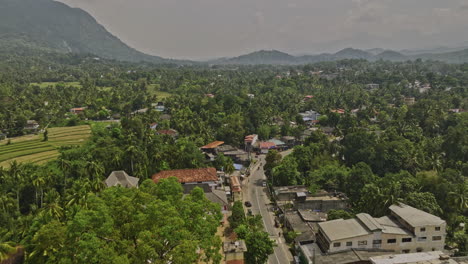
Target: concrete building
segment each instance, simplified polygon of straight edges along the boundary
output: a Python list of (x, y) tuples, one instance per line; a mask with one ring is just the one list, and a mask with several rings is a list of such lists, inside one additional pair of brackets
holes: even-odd
[(245, 243), (243, 240), (240, 240), (236, 241), (224, 242), (223, 246), (223, 250), (225, 254), (225, 259), (226, 263), (244, 263), (244, 253), (247, 252), (247, 248)]
[(328, 253), (357, 249), (387, 250), (391, 252), (404, 253), (432, 251), (441, 250), (444, 248), (446, 232), (446, 222), (438, 217), (401, 203), (390, 207), (391, 215), (378, 218), (376, 218), (364, 213), (359, 214), (353, 219), (344, 220), (340, 219), (319, 223), (319, 231), (316, 239), (319, 246), (322, 251)]
[(327, 212), (331, 210), (348, 209), (348, 198), (342, 193), (332, 193), (322, 190), (312, 195), (305, 186), (283, 186), (281, 187), (274, 187), (274, 196), (279, 206), (282, 207), (288, 204), (293, 204), (293, 208), (297, 210), (312, 210), (322, 212)]
[(426, 252), (405, 254), (394, 255), (396, 254), (371, 257), (369, 261), (373, 264), (420, 264), (418, 263), (425, 264), (468, 264), (468, 257), (456, 257), (452, 258), (448, 255), (440, 251), (435, 251), (431, 252)]

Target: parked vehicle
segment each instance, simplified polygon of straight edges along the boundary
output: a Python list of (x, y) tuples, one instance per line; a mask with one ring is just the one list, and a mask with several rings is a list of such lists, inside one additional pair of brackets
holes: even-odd
[(252, 205), (250, 201), (247, 201), (243, 204), (247, 207), (251, 207)]

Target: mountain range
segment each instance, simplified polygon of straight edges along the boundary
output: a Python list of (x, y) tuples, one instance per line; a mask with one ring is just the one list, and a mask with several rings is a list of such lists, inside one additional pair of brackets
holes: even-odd
[(468, 48), (439, 48), (431, 50), (406, 50), (401, 52), (377, 48), (369, 50), (362, 50), (350, 48), (344, 49), (334, 54), (326, 53), (315, 55), (294, 56), (280, 51), (272, 50), (268, 51), (264, 50), (258, 51), (232, 58), (224, 58), (202, 62), (195, 62), (166, 59), (161, 57), (149, 55), (130, 47), (108, 31), (89, 14), (81, 9), (70, 7), (62, 3), (51, 0), (0, 0), (0, 53), (15, 53), (28, 54), (40, 52), (74, 53), (83, 54), (89, 54), (104, 58), (122, 61), (160, 63), (187, 64), (200, 63), (224, 65), (229, 64), (250, 65), (257, 64), (294, 65), (346, 59), (363, 59), (371, 61), (383, 60), (394, 61), (402, 61), (419, 59), (428, 60), (438, 60), (451, 63), (463, 63), (468, 62)]
[(244, 65), (265, 64), (296, 65), (329, 61), (334, 61), (346, 59), (362, 59), (370, 61), (386, 60), (395, 62), (420, 59), (425, 60), (436, 60), (451, 63), (468, 63), (468, 48), (456, 51), (441, 53), (423, 53), (411, 55), (406, 55), (400, 52), (389, 50), (374, 49), (365, 51), (351, 48), (347, 48), (333, 54), (327, 53), (312, 55), (295, 56), (275, 50), (263, 50), (232, 58), (226, 58), (210, 61), (209, 64), (235, 64)]

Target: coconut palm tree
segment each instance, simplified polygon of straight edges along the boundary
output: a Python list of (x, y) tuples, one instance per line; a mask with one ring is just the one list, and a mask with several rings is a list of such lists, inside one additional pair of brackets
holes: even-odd
[(1, 262), (9, 258), (11, 254), (14, 254), (17, 250), (13, 243), (9, 242), (4, 242), (0, 243), (0, 262)]

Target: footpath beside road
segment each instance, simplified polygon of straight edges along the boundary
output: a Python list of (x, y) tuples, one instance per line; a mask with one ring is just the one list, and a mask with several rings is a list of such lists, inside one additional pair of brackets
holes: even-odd
[(276, 228), (274, 220), (275, 216), (273, 210), (273, 206), (270, 201), (267, 188), (263, 187), (263, 183), (266, 179), (263, 168), (265, 161), (265, 155), (260, 155), (257, 164), (253, 165), (250, 176), (246, 178), (243, 183), (243, 197), (244, 201), (250, 201), (252, 204), (251, 210), (254, 215), (261, 215), (263, 220), (265, 231), (269, 234), (271, 239), (275, 241), (277, 245), (274, 249), (274, 254), (270, 255), (269, 258), (268, 263), (273, 264), (288, 264), (293, 262), (293, 257), (289, 250), (289, 248), (284, 239), (280, 234), (283, 231), (279, 228)]

